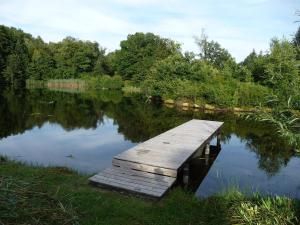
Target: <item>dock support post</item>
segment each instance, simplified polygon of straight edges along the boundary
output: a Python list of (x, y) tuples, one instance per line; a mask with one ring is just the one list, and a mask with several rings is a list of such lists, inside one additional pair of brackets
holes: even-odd
[(218, 133), (217, 136), (217, 147), (220, 148), (221, 146), (221, 133)]
[(205, 149), (205, 155), (209, 155), (210, 153), (210, 143), (207, 143)]
[(187, 187), (189, 180), (189, 165), (190, 164), (186, 163), (183, 169), (183, 183), (185, 187)]
[(207, 143), (205, 149), (205, 164), (208, 165), (209, 164), (209, 160), (210, 148), (210, 143)]

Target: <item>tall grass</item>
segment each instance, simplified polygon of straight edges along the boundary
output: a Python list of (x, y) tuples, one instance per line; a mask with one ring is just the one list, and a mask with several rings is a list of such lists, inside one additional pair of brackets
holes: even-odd
[(267, 111), (261, 108), (257, 112), (256, 114), (247, 115), (247, 119), (253, 119), (260, 122), (265, 123), (271, 124), (275, 128), (275, 132), (290, 146), (298, 153), (300, 150), (300, 120), (299, 116), (295, 113), (294, 109), (291, 103), (291, 98), (285, 103), (279, 102), (278, 97), (274, 96), (266, 102), (272, 107), (272, 111)]
[(48, 194), (44, 184), (40, 183), (38, 179), (24, 181), (13, 177), (0, 177), (0, 224), (7, 225), (13, 224), (18, 225), (25, 225), (29, 224), (33, 225), (46, 224), (60, 225), (67, 224), (78, 224), (78, 218), (71, 204), (62, 203), (60, 200)]
[(37, 80), (29, 79), (27, 80), (26, 81), (26, 88), (44, 88), (46, 83), (44, 80)]
[(82, 80), (78, 79), (51, 79), (46, 82), (47, 87), (51, 89), (59, 88), (76, 89), (84, 89), (86, 86), (86, 82)]
[(299, 221), (296, 214), (296, 202), (288, 198), (282, 197), (262, 197), (258, 195), (254, 195), (252, 198), (246, 199), (241, 199), (234, 201), (230, 209), (230, 218), (231, 224), (240, 225), (297, 225)]
[(117, 89), (121, 89), (123, 85), (123, 82), (121, 76), (117, 75), (113, 76), (104, 75), (100, 76), (89, 76), (85, 75), (87, 76), (83, 76), (83, 78), (87, 84), (89, 88), (97, 90), (106, 89), (112, 89), (110, 90)]

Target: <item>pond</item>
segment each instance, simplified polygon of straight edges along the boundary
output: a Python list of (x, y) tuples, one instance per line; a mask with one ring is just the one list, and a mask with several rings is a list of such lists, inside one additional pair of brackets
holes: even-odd
[(2, 90), (0, 94), (0, 154), (31, 165), (46, 166), (61, 166), (70, 168), (84, 174), (93, 174), (111, 165), (113, 156), (135, 145), (189, 120), (194, 118), (199, 119), (216, 120), (225, 122), (222, 132), (222, 149), (213, 151), (208, 163), (202, 155), (192, 159), (190, 163), (189, 179), (187, 183), (181, 184), (192, 190), (200, 197), (206, 197), (219, 192), (233, 186), (248, 191), (259, 191), (264, 194), (272, 194), (284, 195), (300, 199), (300, 157), (283, 144), (274, 134), (274, 130), (270, 127), (247, 121), (242, 117), (232, 114), (185, 111), (150, 103), (141, 95), (125, 96), (118, 92), (104, 91), (100, 92), (72, 93), (38, 89), (19, 92), (13, 92), (9, 90)]

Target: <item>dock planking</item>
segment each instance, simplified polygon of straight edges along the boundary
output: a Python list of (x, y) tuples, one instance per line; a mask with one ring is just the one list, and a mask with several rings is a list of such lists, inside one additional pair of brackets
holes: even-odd
[(223, 123), (215, 121), (199, 120), (193, 119), (146, 141), (114, 157), (112, 163), (113, 167), (106, 169), (92, 177), (89, 180), (96, 185), (112, 187), (157, 198), (162, 197), (175, 182), (179, 171), (181, 170), (183, 166), (193, 155), (197, 150), (205, 147), (215, 135), (219, 133)]

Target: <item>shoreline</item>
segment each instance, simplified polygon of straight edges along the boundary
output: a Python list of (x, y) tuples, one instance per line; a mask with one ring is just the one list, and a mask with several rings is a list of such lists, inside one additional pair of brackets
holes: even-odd
[[(251, 224), (256, 221), (263, 225), (268, 221), (279, 221), (279, 224), (295, 224), (299, 221), (300, 201), (284, 197), (272, 197), (255, 194), (248, 196), (235, 189), (206, 198), (200, 199), (180, 188), (173, 188), (163, 199), (154, 202), (146, 199), (103, 189), (95, 188), (87, 183), (87, 175), (81, 175), (71, 170), (60, 167), (49, 167), (45, 168), (30, 166), (8, 160), (4, 157), (0, 157), (0, 181), (0, 197), (5, 203), (0, 209), (0, 219), (2, 223), (17, 224), (24, 222), (30, 224), (39, 219), (40, 223), (53, 224), (170, 224), (234, 224), (238, 222), (245, 224)], [(257, 207), (253, 217), (251, 207)], [(264, 207), (267, 201), (270, 207)]]

